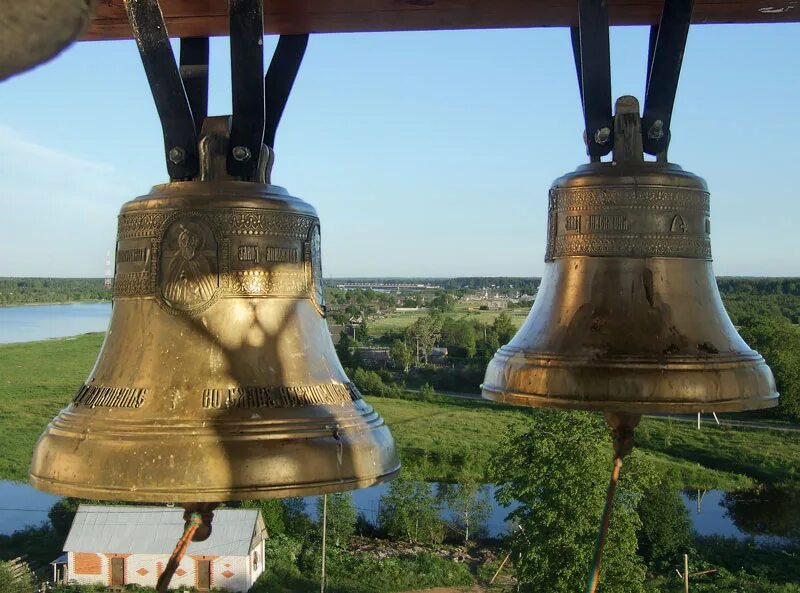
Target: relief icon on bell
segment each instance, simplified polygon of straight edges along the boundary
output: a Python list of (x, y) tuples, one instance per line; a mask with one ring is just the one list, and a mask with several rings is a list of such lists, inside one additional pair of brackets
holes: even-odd
[(194, 219), (179, 219), (172, 223), (164, 234), (160, 250), (160, 264), (159, 283), (163, 300), (168, 306), (183, 312), (195, 311), (210, 304), (216, 294), (219, 283), (217, 246), (213, 233), (203, 221)]
[(488, 366), (482, 388), (483, 397), (512, 404), (636, 414), (736, 411), (777, 406), (778, 395), (772, 374), (762, 357), (742, 340), (725, 311), (711, 266), (709, 191), (704, 180), (663, 159), (644, 161), (638, 103), (632, 96), (618, 100), (613, 161), (588, 163), (554, 181), (549, 194), (548, 233), (544, 273), (535, 302), (524, 324), (509, 344), (500, 348)]

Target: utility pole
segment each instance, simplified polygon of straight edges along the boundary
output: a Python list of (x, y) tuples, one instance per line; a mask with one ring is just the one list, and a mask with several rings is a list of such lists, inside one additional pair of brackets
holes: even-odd
[(320, 592), (324, 593), (325, 589), (325, 581), (326, 575), (325, 571), (326, 555), (326, 543), (327, 521), (327, 493), (323, 497), (323, 512), (322, 523), (323, 527), (322, 536), (321, 570)]
[(688, 554), (684, 554), (684, 589), (685, 593), (689, 593), (689, 579), (688, 558)]

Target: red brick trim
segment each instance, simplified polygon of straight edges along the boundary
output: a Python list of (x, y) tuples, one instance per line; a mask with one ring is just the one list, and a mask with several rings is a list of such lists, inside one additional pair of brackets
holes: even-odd
[(213, 589), (214, 585), (214, 561), (220, 557), (218, 556), (193, 555), (189, 557), (194, 560), (195, 589), (199, 591), (199, 561), (209, 561), (210, 572), (209, 585), (209, 589)]
[(106, 558), (108, 559), (107, 566), (108, 567), (107, 574), (107, 584), (109, 587), (112, 586), (112, 574), (111, 559), (116, 558), (123, 558), (123, 585), (129, 584), (129, 580), (127, 575), (128, 565), (126, 559), (133, 554), (111, 553), (105, 553)]
[(102, 575), (102, 559), (98, 553), (73, 552), (73, 571), (75, 574), (86, 575)]

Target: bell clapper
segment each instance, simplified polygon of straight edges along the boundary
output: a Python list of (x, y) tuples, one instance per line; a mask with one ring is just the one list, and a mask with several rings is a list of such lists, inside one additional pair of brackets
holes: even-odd
[(158, 579), (156, 589), (157, 593), (166, 593), (171, 580), (188, 548), (189, 544), (193, 541), (204, 541), (210, 536), (213, 517), (213, 510), (218, 505), (211, 503), (192, 503), (184, 505), (184, 518), (185, 522), (184, 531), (173, 551), (163, 572)]
[(641, 419), (641, 414), (606, 412), (605, 418), (611, 428), (612, 434), (614, 454), (612, 475), (608, 487), (604, 510), (597, 539), (589, 576), (586, 587), (586, 593), (595, 593), (598, 583), (603, 551), (606, 542), (617, 485), (622, 465), (622, 459), (632, 451), (634, 440), (634, 432)]

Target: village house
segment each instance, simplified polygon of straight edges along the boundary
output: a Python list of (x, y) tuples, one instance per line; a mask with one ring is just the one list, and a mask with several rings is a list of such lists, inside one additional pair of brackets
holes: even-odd
[(392, 361), (389, 347), (356, 347), (353, 351), (361, 360), (364, 366), (371, 368), (386, 368)]
[[(136, 584), (154, 587), (184, 529), (183, 508), (160, 507), (105, 506), (80, 505), (64, 546), (66, 554), (66, 581), (81, 584), (99, 584), (112, 587)], [(263, 571), (266, 531), (259, 509), (218, 509), (214, 513), (211, 535), (204, 542), (191, 542), (170, 584), (171, 589), (186, 586), (201, 591), (216, 588), (232, 592), (247, 592)]]

